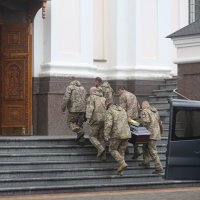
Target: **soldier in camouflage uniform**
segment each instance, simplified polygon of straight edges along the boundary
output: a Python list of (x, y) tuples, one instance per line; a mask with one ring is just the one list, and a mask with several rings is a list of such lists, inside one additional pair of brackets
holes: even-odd
[[(119, 95), (119, 103), (122, 108), (124, 108), (124, 109), (127, 113), (128, 120), (132, 119), (137, 120), (139, 116), (139, 105), (137, 99), (135, 95), (127, 91), (122, 87), (119, 87), (117, 91), (117, 92)], [(138, 146), (138, 144), (134, 144), (134, 148), (133, 159), (137, 159), (141, 154), (139, 151)]]
[(103, 95), (106, 99), (106, 106), (111, 103), (113, 103), (113, 92), (114, 94), (113, 90), (110, 85), (107, 81), (103, 81), (100, 77), (96, 77), (95, 80), (95, 85), (98, 89), (98, 87), (101, 88), (101, 89), (103, 93)]
[(79, 81), (75, 80), (71, 82), (70, 83), (68, 87), (67, 87), (63, 98), (63, 102), (61, 107), (63, 112), (65, 112), (66, 108), (67, 108), (68, 111), (67, 122), (68, 125), (72, 131), (77, 133), (77, 137), (76, 141), (81, 145), (83, 145), (85, 140), (84, 137), (83, 124), (85, 120), (86, 102), (86, 91)]
[(147, 101), (143, 101), (142, 104), (141, 119), (143, 124), (149, 131), (151, 133), (149, 142), (147, 144), (143, 144), (143, 156), (144, 160), (142, 164), (141, 162), (139, 165), (147, 168), (150, 166), (150, 155), (155, 164), (155, 171), (152, 173), (155, 174), (161, 173), (163, 172), (163, 168), (157, 153), (156, 142), (157, 141), (161, 139), (160, 120), (159, 114), (155, 107), (150, 106), (149, 102)]
[(128, 145), (128, 141), (131, 137), (130, 128), (128, 124), (128, 120), (126, 112), (122, 107), (111, 104), (110, 103), (107, 107), (105, 122), (104, 132), (104, 136), (106, 141), (109, 141), (109, 151), (115, 160), (118, 162), (119, 166), (117, 170), (117, 175), (122, 175), (123, 169), (127, 168), (127, 164), (124, 159), (125, 150), (126, 150)]
[(103, 96), (103, 94), (100, 88), (96, 88), (96, 86), (94, 90), (93, 86), (90, 90), (90, 97), (88, 97), (87, 101), (86, 114), (87, 122), (89, 123), (90, 127), (90, 133), (89, 137), (90, 141), (95, 147), (98, 151), (97, 158), (101, 160), (106, 160), (106, 156), (104, 134), (104, 124), (106, 108), (105, 103), (106, 99)]

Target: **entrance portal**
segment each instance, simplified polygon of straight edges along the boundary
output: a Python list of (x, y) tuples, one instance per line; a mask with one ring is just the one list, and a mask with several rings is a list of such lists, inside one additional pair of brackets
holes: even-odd
[(46, 0), (0, 0), (0, 135), (8, 136), (13, 135), (32, 135), (32, 22), (37, 11), (46, 4)]
[(32, 78), (31, 71), (31, 42), (30, 25), (26, 24), (22, 24), (18, 25), (2, 25), (1, 28), (1, 92), (1, 135), (22, 135), (31, 134), (32, 118), (31, 106), (32, 106), (32, 92), (31, 82)]

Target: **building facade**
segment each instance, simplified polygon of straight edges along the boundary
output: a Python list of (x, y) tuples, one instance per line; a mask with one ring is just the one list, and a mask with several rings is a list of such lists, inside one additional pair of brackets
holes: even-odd
[(75, 77), (83, 83), (87, 90), (93, 85), (93, 80), (97, 75), (109, 81), (114, 89), (119, 85), (123, 85), (129, 90), (134, 93), (140, 98), (144, 98), (150, 94), (152, 89), (156, 88), (161, 80), (177, 75), (177, 66), (173, 62), (176, 56), (176, 50), (171, 40), (166, 38), (167, 35), (185, 26), (189, 23), (189, 0), (169, 0), (167, 1), (157, 0), (63, 0), (52, 0), (47, 2), (46, 7), (46, 18), (42, 20), (42, 10), (40, 9), (33, 22), (32, 77), (32, 129), (31, 134), (36, 135), (56, 135), (71, 134), (66, 125), (66, 116), (62, 114), (60, 107), (65, 89), (72, 77)]

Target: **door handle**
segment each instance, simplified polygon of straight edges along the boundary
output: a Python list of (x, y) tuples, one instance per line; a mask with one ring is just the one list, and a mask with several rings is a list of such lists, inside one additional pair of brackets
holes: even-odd
[(200, 154), (200, 150), (198, 151), (194, 150), (195, 155), (196, 154)]

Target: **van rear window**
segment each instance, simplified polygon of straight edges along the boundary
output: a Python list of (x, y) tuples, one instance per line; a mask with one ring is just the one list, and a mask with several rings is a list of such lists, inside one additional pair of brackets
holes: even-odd
[(174, 123), (172, 138), (174, 140), (180, 140), (195, 139), (199, 139), (200, 137), (200, 110), (195, 110), (187, 108), (175, 108), (174, 112), (173, 119), (177, 123)]

